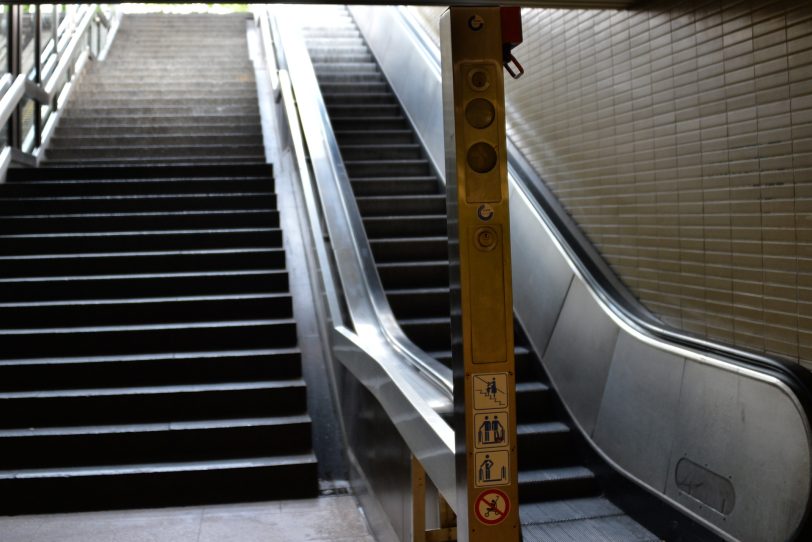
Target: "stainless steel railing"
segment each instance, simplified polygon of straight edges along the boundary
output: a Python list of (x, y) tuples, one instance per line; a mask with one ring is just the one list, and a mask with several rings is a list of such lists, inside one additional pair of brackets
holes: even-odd
[[(14, 162), (29, 166), (38, 166), (76, 80), (89, 58), (103, 59), (116, 34), (120, 21), (119, 8), (93, 4), (78, 4), (24, 7), (17, 5), (7, 7), (6, 44), (6, 62), (10, 71), (0, 78), (0, 127), (6, 130), (6, 137), (0, 155), (0, 182), (4, 180), (8, 167)], [(33, 35), (23, 44), (23, 22), (33, 27)], [(43, 15), (50, 17), (50, 32), (43, 33)], [(33, 67), (24, 66), (24, 60), (33, 57)]]

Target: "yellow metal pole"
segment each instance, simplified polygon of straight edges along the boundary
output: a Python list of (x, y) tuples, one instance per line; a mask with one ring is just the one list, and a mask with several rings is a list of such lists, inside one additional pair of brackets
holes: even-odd
[(424, 469), (416, 457), (412, 455), (411, 462), (412, 484), (412, 542), (426, 542), (426, 477)]
[(506, 142), (505, 134), (503, 60), (500, 8), (451, 7), (442, 17), (441, 26), (447, 188), (448, 196), (452, 310), (452, 340), (455, 395), (455, 430), (457, 437), (458, 540), (474, 542), (518, 541), (520, 537), (516, 444), (515, 377)]

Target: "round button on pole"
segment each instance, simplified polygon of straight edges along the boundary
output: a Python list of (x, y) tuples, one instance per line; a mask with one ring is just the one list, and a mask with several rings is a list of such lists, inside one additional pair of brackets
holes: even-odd
[(475, 243), (478, 249), (485, 251), (490, 251), (494, 249), (498, 242), (498, 237), (496, 231), (490, 227), (481, 227), (476, 230), (475, 235)]
[(494, 106), (489, 100), (482, 98), (477, 98), (468, 103), (465, 109), (465, 116), (468, 123), (475, 128), (479, 129), (483, 129), (491, 125), (496, 116), (496, 112)]
[(485, 142), (478, 142), (470, 147), (467, 154), (467, 162), (470, 168), (474, 171), (481, 174), (487, 173), (493, 169), (497, 162), (497, 154), (495, 148), (491, 145)]
[(474, 90), (479, 91), (483, 91), (487, 89), (490, 85), (489, 77), (486, 71), (481, 69), (472, 69), (468, 74), (468, 80), (470, 85)]

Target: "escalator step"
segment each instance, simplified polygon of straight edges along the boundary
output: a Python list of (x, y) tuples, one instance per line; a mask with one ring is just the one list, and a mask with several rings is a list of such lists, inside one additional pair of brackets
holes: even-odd
[(408, 195), (404, 196), (366, 196), (356, 198), (361, 212), (364, 217), (371, 216), (390, 216), (394, 214), (402, 215), (411, 214), (430, 214), (445, 213), (445, 197), (438, 195)]
[(595, 495), (599, 494), (599, 489), (593, 472), (586, 467), (578, 466), (530, 470), (522, 470), (519, 474), (519, 492), (520, 502), (536, 502), (546, 500), (562, 500), (591, 494)]

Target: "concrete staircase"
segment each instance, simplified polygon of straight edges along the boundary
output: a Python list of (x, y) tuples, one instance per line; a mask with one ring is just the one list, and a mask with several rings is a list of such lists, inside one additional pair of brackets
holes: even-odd
[(63, 117), (47, 151), (48, 166), (84, 167), (94, 165), (265, 163), (253, 67), (248, 57), (244, 16), (184, 15), (127, 15), (106, 60), (93, 65), (83, 77)]
[(265, 164), (252, 70), (248, 60), (243, 16), (127, 16), (107, 61), (93, 67), (77, 89), (48, 151), (47, 168), (11, 170), (0, 196), (0, 514), (316, 496), (319, 487), (306, 399), (271, 166)]

